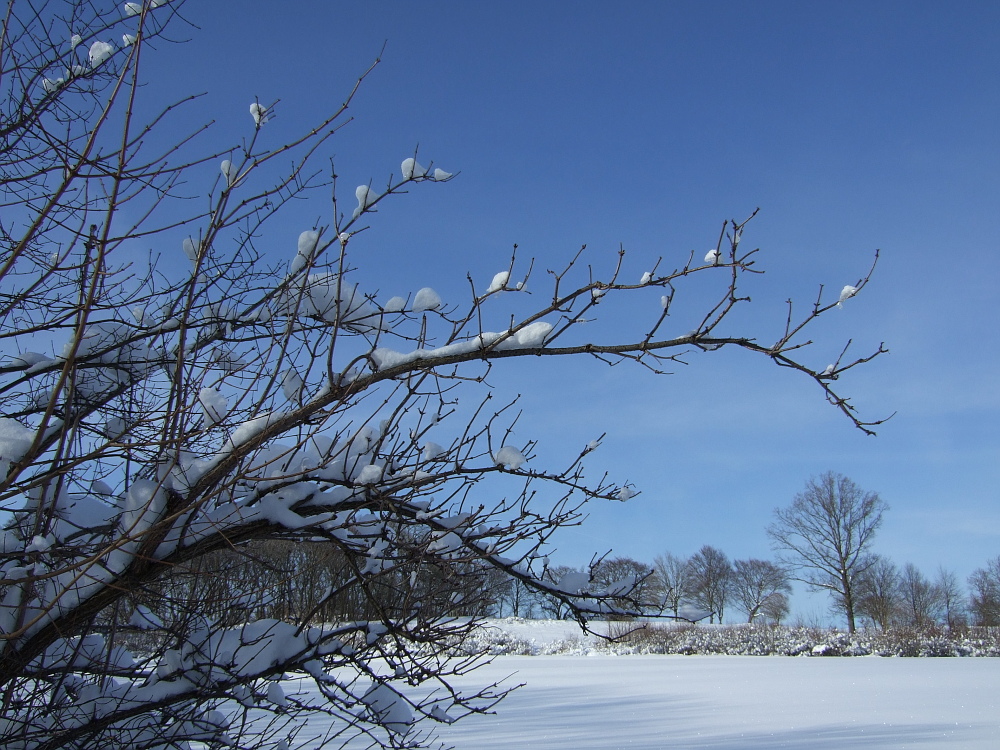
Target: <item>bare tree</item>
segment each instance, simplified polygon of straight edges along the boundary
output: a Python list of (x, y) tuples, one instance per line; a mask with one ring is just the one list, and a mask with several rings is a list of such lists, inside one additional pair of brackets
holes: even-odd
[(596, 590), (601, 591), (613, 596), (617, 593), (626, 592), (631, 600), (637, 603), (645, 614), (659, 609), (655, 594), (655, 584), (653, 578), (653, 568), (630, 557), (618, 556), (600, 560), (591, 566), (591, 580)]
[(969, 608), (974, 624), (982, 626), (993, 626), (1000, 625), (1000, 556), (989, 561), (983, 568), (976, 569), (969, 578), (970, 595), (969, 602)]
[(790, 507), (775, 509), (775, 519), (767, 531), (783, 562), (799, 572), (797, 578), (814, 589), (831, 593), (847, 620), (849, 632), (856, 632), (856, 612), (855, 589), (857, 579), (872, 561), (867, 553), (888, 506), (875, 492), (866, 492), (844, 475), (829, 472), (808, 481), (805, 490), (796, 495)]
[(940, 593), (943, 612), (945, 623), (950, 630), (962, 627), (967, 625), (967, 618), (965, 602), (966, 596), (957, 576), (954, 572), (940, 566), (935, 581), (935, 585)]
[(926, 627), (937, 622), (942, 612), (942, 594), (934, 584), (924, 576), (916, 566), (908, 562), (901, 571), (899, 586), (902, 623), (918, 627)]
[(750, 558), (746, 560), (736, 560), (733, 564), (733, 571), (731, 583), (732, 599), (740, 609), (748, 615), (748, 622), (752, 623), (770, 599), (779, 594), (787, 597), (792, 590), (787, 571), (781, 567), (769, 561)]
[(689, 559), (692, 581), (693, 603), (708, 613), (710, 623), (714, 623), (717, 617), (719, 624), (723, 621), (725, 607), (732, 597), (732, 567), (728, 558), (724, 552), (706, 544)]
[(779, 625), (790, 614), (790, 605), (788, 596), (780, 592), (776, 592), (765, 599), (761, 607), (760, 612), (767, 622)]
[[(99, 0), (8, 4), (0, 38), (4, 108), (0, 116), (0, 354), (0, 513), (0, 746), (43, 750), (96, 748), (267, 747), (291, 746), (310, 715), (329, 718), (331, 744), (361, 735), (369, 745), (417, 747), (428, 739), (424, 727), (490, 708), (505, 692), (496, 686), (461, 694), (448, 680), (479, 662), (451, 648), (477, 625), (459, 614), (482, 611), (494, 598), (493, 571), (560, 601), (579, 618), (641, 611), (626, 586), (600, 591), (581, 573), (546, 577), (545, 547), (558, 528), (578, 523), (586, 500), (627, 500), (634, 488), (603, 478), (587, 480), (582, 463), (600, 441), (585, 443), (565, 467), (541, 466), (532, 441), (515, 435), (516, 401), (497, 399), (487, 385), (491, 370), (512, 358), (586, 357), (608, 364), (630, 363), (659, 373), (697, 353), (737, 348), (804, 376), (861, 431), (873, 430), (835, 389), (839, 376), (879, 355), (807, 362), (805, 328), (867, 285), (867, 274), (833, 298), (823, 294), (774, 335), (737, 329), (730, 313), (750, 301), (743, 284), (760, 269), (742, 239), (747, 221), (726, 222), (710, 255), (646, 259), (641, 279), (627, 275), (624, 250), (602, 263), (580, 252), (549, 272), (546, 292), (532, 261), (512, 253), (489, 280), (470, 279), (467, 299), (447, 304), (429, 287), (383, 301), (359, 288), (353, 271), (368, 258), (369, 219), (403, 192), (450, 181), (451, 175), (406, 153), (398, 171), (344, 191), (322, 157), (352, 98), (290, 140), (276, 140), (269, 102), (251, 101), (243, 128), (206, 147), (200, 127), (187, 133), (175, 115), (184, 102), (156, 102), (157, 88), (145, 86), (144, 62), (183, 12), (183, 0), (140, 0), (121, 7)], [(216, 586), (234, 554), (290, 585), (286, 602), (263, 599), (244, 571), (238, 585)], [(325, 197), (297, 238), (278, 235), (272, 218), (311, 194)], [(595, 327), (579, 325), (638, 297), (649, 302), (650, 316), (622, 315), (610, 340), (590, 338)], [(697, 313), (674, 310), (674, 294), (696, 276), (710, 295)], [(324, 556), (274, 558), (261, 541), (326, 544)], [(289, 670), (308, 674), (315, 683), (315, 701), (283, 695), (279, 680)], [(148, 648), (128, 652), (122, 638), (149, 633)], [(262, 253), (285, 243), (286, 256)]]
[(862, 572), (858, 574), (853, 595), (857, 615), (865, 617), (882, 630), (886, 630), (898, 620), (902, 605), (900, 585), (901, 579), (897, 566), (889, 560), (879, 555), (873, 555), (867, 560)]
[(688, 560), (676, 556), (671, 553), (655, 557), (654, 564), (655, 584), (664, 609), (671, 612), (674, 618), (680, 618), (681, 607), (691, 600), (693, 581)]

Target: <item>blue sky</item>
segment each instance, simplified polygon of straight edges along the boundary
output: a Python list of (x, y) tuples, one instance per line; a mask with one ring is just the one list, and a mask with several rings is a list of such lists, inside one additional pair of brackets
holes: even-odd
[[(525, 394), (519, 437), (540, 439), (539, 462), (557, 461), (604, 431), (609, 436), (587, 465), (638, 485), (643, 494), (624, 505), (593, 506), (589, 523), (562, 536), (555, 559), (577, 564), (607, 549), (648, 561), (665, 551), (688, 555), (708, 543), (736, 558), (771, 556), (764, 530), (775, 506), (787, 504), (809, 477), (832, 469), (881, 494), (891, 507), (875, 547), (898, 563), (913, 562), (930, 575), (942, 564), (964, 577), (1000, 551), (997, 310), (1000, 123), (1000, 6), (994, 3), (719, 3), (303, 3), (221, 2), (187, 4), (191, 43), (163, 48), (151, 71), (159, 97), (206, 90), (185, 117), (216, 120), (213, 137), (226, 143), (248, 130), (247, 102), (279, 100), (269, 136), (276, 139), (311, 123), (336, 106), (386, 42), (384, 57), (349, 110), (355, 120), (329, 144), (351, 206), (354, 185), (385, 179), (418, 144), (421, 158), (461, 175), (454, 182), (415, 191), (381, 209), (366, 237), (357, 281), (391, 295), (431, 284), (447, 299), (465, 299), (467, 271), (485, 282), (505, 266), (514, 242), (543, 268), (558, 267), (585, 242), (595, 267), (610, 268), (620, 244), (635, 280), (660, 255), (669, 266), (714, 246), (721, 222), (762, 210), (746, 232), (768, 274), (750, 287), (755, 307), (742, 318), (749, 330), (777, 336), (787, 297), (808, 306), (821, 283), (835, 291), (863, 276), (877, 247), (883, 254), (871, 286), (813, 331), (820, 368), (853, 336), (859, 354), (885, 340), (892, 353), (840, 382), (866, 418), (898, 413), (874, 438), (864, 436), (826, 404), (813, 384), (746, 355), (701, 355), (669, 378), (587, 361), (522, 363), (494, 378), (501, 392)], [(329, 216), (329, 203), (319, 198), (286, 211), (288, 238), (274, 234), (275, 253), (292, 253), (297, 232)]]

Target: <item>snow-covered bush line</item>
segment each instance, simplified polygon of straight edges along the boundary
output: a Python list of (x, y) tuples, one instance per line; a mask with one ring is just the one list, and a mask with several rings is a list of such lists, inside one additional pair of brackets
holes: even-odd
[(647, 654), (761, 656), (887, 656), (926, 657), (947, 656), (1000, 657), (1000, 628), (974, 628), (952, 632), (936, 628), (927, 629), (899, 628), (886, 631), (864, 630), (852, 635), (839, 630), (800, 626), (742, 625), (708, 627), (649, 623), (611, 640), (596, 637), (543, 640), (515, 636), (500, 627), (483, 627), (457, 647), (463, 654), (480, 653), (494, 655), (534, 655), (603, 653), (616, 655)]

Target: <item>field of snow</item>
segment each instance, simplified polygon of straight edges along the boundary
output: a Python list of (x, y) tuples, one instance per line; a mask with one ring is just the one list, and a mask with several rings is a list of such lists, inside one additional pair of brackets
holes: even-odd
[[(601, 654), (585, 647), (574, 654), (498, 657), (490, 664), (454, 682), (469, 689), (506, 679), (508, 684), (526, 683), (499, 705), (496, 715), (472, 716), (440, 730), (440, 739), (460, 750), (617, 750), (659, 750), (673, 746), (694, 750), (761, 750), (768, 748), (815, 750), (850, 748), (941, 750), (994, 750), (1000, 746), (1000, 661), (990, 658), (771, 657), (624, 655)], [(581, 635), (572, 623), (504, 621), (496, 623), (513, 636), (543, 645)], [(308, 734), (321, 733), (324, 728), (310, 724)]]

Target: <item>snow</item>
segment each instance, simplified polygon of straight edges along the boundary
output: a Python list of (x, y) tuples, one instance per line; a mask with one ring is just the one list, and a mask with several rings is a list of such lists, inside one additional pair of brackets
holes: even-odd
[(442, 304), (441, 298), (436, 291), (429, 287), (426, 287), (419, 290), (414, 298), (413, 311), (418, 312), (439, 309)]
[(253, 102), (249, 107), (249, 111), (255, 123), (255, 127), (259, 127), (268, 122), (269, 119), (266, 108), (257, 102)]
[(144, 630), (151, 630), (160, 629), (164, 627), (162, 620), (147, 607), (141, 604), (136, 607), (129, 621), (129, 625)]
[(542, 321), (537, 321), (520, 329), (512, 336), (508, 339), (502, 342), (499, 348), (507, 349), (510, 348), (535, 348), (544, 345), (545, 341), (551, 332), (553, 328), (552, 324)]
[(726, 750), (840, 748), (849, 747), (987, 750), (1000, 743), (1000, 727), (996, 720), (996, 697), (1000, 692), (1000, 672), (986, 659), (921, 659), (669, 656), (576, 657), (572, 656), (502, 657), (456, 682), (469, 687), (513, 675), (511, 683), (527, 682), (500, 705), (496, 716), (472, 716), (439, 730), (442, 740), (457, 747), (496, 750), (529, 746), (535, 750), (658, 750), (664, 747)]
[(710, 249), (704, 258), (704, 263), (718, 264), (720, 257), (720, 252), (716, 249)]
[(497, 451), (493, 457), (494, 463), (507, 469), (513, 471), (517, 470), (525, 463), (526, 459), (520, 451), (512, 446), (504, 446)]
[(504, 289), (509, 279), (509, 271), (502, 271), (496, 274), (495, 274), (487, 290), (487, 294), (493, 293)]
[(433, 175), (433, 179), (436, 181), (446, 181), (450, 179), (453, 175), (453, 174), (440, 169), (435, 169)]
[(122, 38), (123, 40), (123, 46), (126, 47), (132, 46), (137, 41), (137, 36), (132, 34), (125, 33)]
[(223, 420), (228, 412), (228, 404), (226, 399), (214, 388), (202, 388), (199, 393), (199, 399), (205, 414), (209, 426), (215, 425)]
[(295, 274), (305, 267), (317, 248), (320, 236), (318, 231), (314, 230), (308, 230), (303, 232), (299, 236), (297, 246), (297, 253), (292, 263), (290, 270), (290, 274)]
[(645, 285), (650, 283), (652, 279), (652, 273), (647, 271), (643, 273), (639, 283), (642, 285)]
[(228, 187), (232, 187), (235, 181), (237, 175), (230, 160), (226, 159), (221, 162), (220, 169), (221, 173), (225, 179)]
[(406, 158), (401, 165), (401, 172), (404, 179), (408, 180), (426, 177), (427, 173), (427, 169), (421, 165), (413, 158)]
[(91, 46), (89, 50), (89, 60), (92, 68), (96, 68), (102, 64), (114, 53), (115, 49), (112, 44), (100, 41), (95, 41)]
[(304, 384), (302, 377), (296, 372), (294, 368), (289, 368), (282, 373), (282, 390), (285, 398), (294, 403), (301, 403)]
[(384, 312), (391, 313), (399, 312), (405, 310), (406, 300), (400, 296), (394, 296), (387, 301), (383, 307)]
[(851, 285), (845, 285), (841, 291), (838, 303), (838, 307), (841, 307), (843, 302), (857, 294), (857, 288)]
[(30, 448), (35, 437), (35, 433), (16, 420), (4, 417), (0, 419), (0, 462), (11, 462), (20, 460)]
[(142, 10), (141, 4), (133, 2), (129, 2), (124, 4), (124, 9), (127, 16), (136, 16), (141, 14)]
[(374, 203), (378, 196), (366, 185), (361, 185), (356, 188), (355, 194), (358, 201), (358, 205), (353, 214), (353, 218), (357, 218), (366, 209)]
[(197, 246), (192, 238), (188, 237), (182, 241), (182, 249), (192, 263), (193, 264), (197, 264), (198, 256), (199, 255)]
[(404, 735), (408, 732), (413, 721), (413, 715), (408, 705), (393, 690), (383, 683), (373, 683), (361, 700), (387, 729), (396, 734)]
[[(573, 653), (530, 656), (501, 656), (479, 669), (450, 679), (452, 685), (468, 693), (494, 682), (510, 687), (524, 683), (496, 707), (494, 714), (468, 716), (454, 723), (432, 724), (440, 741), (459, 750), (509, 750), (514, 747), (535, 750), (659, 750), (670, 746), (692, 750), (837, 750), (841, 748), (947, 750), (993, 750), (1000, 745), (1000, 724), (996, 721), (1000, 676), (993, 658), (837, 658), (626, 655), (599, 654), (586, 646), (596, 642), (571, 621), (535, 621), (510, 618), (492, 622), (512, 637), (539, 645), (577, 642)], [(406, 732), (412, 715), (407, 705), (388, 688), (374, 682), (362, 702)], [(318, 692), (311, 680), (293, 679), (283, 682), (285, 695), (316, 698)], [(307, 744), (331, 729), (328, 719), (312, 717), (297, 738)], [(407, 688), (406, 697), (413, 701), (425, 697), (425, 690)], [(367, 746), (371, 741), (358, 739), (347, 746), (353, 750)]]

